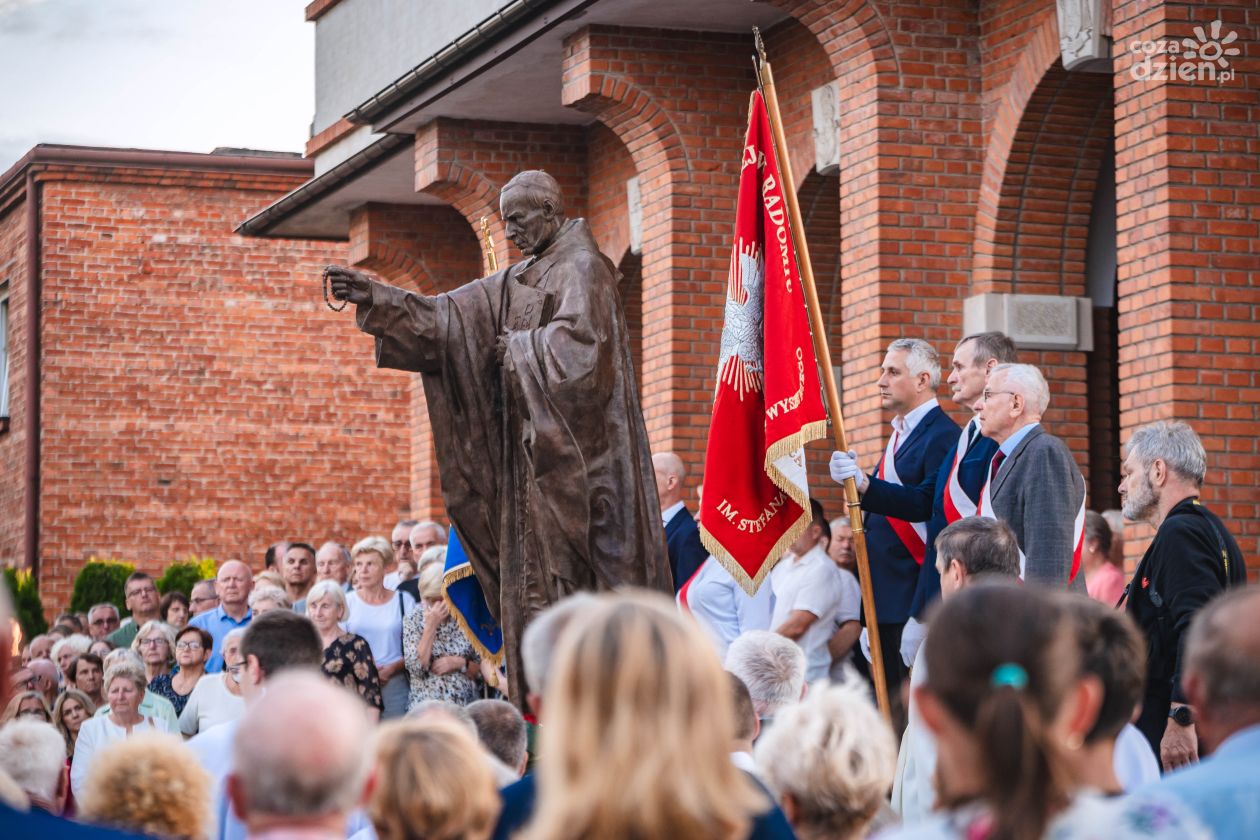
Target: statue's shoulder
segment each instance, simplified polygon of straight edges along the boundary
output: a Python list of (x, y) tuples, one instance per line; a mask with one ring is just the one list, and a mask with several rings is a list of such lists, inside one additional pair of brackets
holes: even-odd
[(573, 268), (585, 274), (596, 273), (614, 273), (615, 269), (611, 260), (600, 250), (587, 222), (584, 218), (573, 219), (572, 226), (558, 244), (563, 245), (559, 257)]

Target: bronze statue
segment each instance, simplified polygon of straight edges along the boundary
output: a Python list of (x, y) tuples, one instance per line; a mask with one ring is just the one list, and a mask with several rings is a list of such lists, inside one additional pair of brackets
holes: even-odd
[(329, 267), (332, 296), (356, 304), (358, 328), (376, 337), (377, 366), (422, 373), (445, 503), (491, 609), (503, 627), (512, 700), (523, 707), (525, 692), (519, 652), (521, 633), (535, 613), (574, 591), (636, 586), (673, 592), (647, 436), (639, 404), (613, 263), (600, 252), (584, 219), (566, 220), (558, 183), (543, 171), (523, 171), (501, 190), (500, 207), (508, 237), (527, 259), (443, 295), (423, 296), (376, 282), (349, 268)]

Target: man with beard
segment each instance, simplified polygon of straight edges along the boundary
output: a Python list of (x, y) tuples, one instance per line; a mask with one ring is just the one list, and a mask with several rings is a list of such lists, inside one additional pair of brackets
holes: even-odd
[(1185, 422), (1159, 421), (1137, 429), (1129, 439), (1119, 490), (1125, 519), (1149, 523), (1158, 530), (1128, 586), (1126, 607), (1146, 638), (1149, 651), (1143, 707), (1137, 723), (1167, 771), (1198, 760), (1198, 740), (1192, 711), (1181, 689), (1184, 640), (1192, 619), (1205, 604), (1228, 587), (1244, 584), (1247, 574), (1241, 550), (1220, 519), (1198, 500), (1206, 471), (1206, 453), (1196, 433)]

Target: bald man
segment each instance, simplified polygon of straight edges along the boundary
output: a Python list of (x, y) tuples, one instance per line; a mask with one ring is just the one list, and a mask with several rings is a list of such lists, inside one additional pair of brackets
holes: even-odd
[[(365, 801), (373, 751), (361, 748), (372, 736), (365, 705), (354, 695), (341, 689), (314, 673), (288, 673), (268, 684), (267, 702), (251, 704), (240, 722), (233, 743), (234, 769), (227, 778), (227, 792), (236, 813), (252, 837), (268, 834), (310, 837), (346, 837), (347, 814)], [(319, 726), (293, 726), (299, 720), (318, 721)]]
[(253, 617), (253, 613), (248, 604), (249, 595), (253, 587), (252, 575), (248, 566), (241, 561), (233, 560), (224, 563), (219, 569), (216, 579), (216, 587), (219, 597), (218, 607), (195, 616), (189, 622), (189, 626), (198, 627), (210, 633), (213, 640), (213, 652), (206, 668), (207, 673), (217, 673), (223, 670), (222, 641), (230, 631), (248, 626)]
[(701, 541), (698, 527), (693, 516), (686, 508), (683, 497), (686, 474), (682, 459), (673, 452), (661, 452), (653, 455), (652, 459), (660, 505), (675, 593), (688, 582), (709, 556)]

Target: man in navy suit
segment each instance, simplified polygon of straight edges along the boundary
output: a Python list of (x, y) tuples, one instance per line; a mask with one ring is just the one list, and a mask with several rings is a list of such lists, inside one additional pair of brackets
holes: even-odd
[[(890, 344), (882, 366), (878, 384), (883, 408), (894, 411), (891, 436), (875, 473), (867, 478), (856, 467), (855, 453), (834, 453), (832, 463), (832, 478), (857, 477), (862, 490), (877, 481), (900, 488), (915, 488), (938, 473), (946, 456), (959, 438), (959, 426), (940, 408), (936, 396), (942, 370), (936, 349), (922, 339), (898, 339)], [(930, 540), (925, 524), (930, 517), (930, 508), (922, 505), (912, 518), (898, 518), (874, 511), (864, 501), (866, 539), (885, 674), (894, 706), (899, 705), (900, 686), (908, 670), (899, 653), (903, 629), (911, 612)]]
[(695, 519), (683, 503), (683, 491), (685, 479), (685, 468), (680, 457), (671, 452), (656, 453), (652, 458), (667, 544), (669, 563), (673, 577), (675, 594), (681, 589), (707, 559), (708, 551), (703, 547)]
[[(843, 452), (833, 456), (832, 474), (839, 481), (851, 474), (858, 477), (863, 509), (913, 522), (926, 520), (926, 550), (901, 643), (902, 660), (909, 666), (926, 632), (920, 622), (926, 609), (940, 595), (940, 579), (936, 567), (935, 537), (949, 524), (961, 518), (974, 515), (990, 462), (999, 447), (996, 442), (981, 435), (977, 418), (972, 416), (937, 469), (916, 486), (900, 486), (861, 475), (851, 457)], [(1018, 361), (1015, 343), (1002, 332), (986, 332), (965, 336), (955, 347), (948, 381), (954, 403), (970, 410), (982, 394), (989, 372), (998, 365)]]

